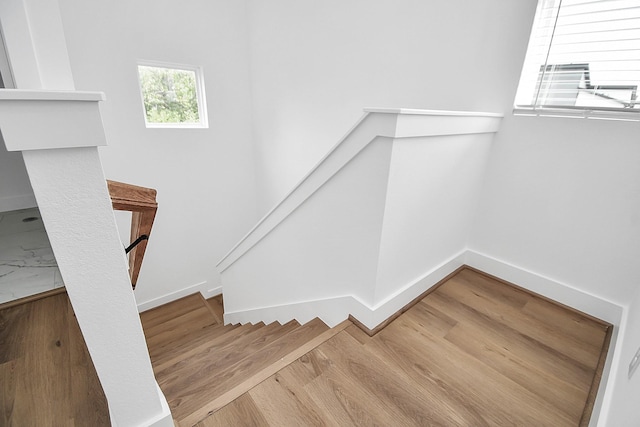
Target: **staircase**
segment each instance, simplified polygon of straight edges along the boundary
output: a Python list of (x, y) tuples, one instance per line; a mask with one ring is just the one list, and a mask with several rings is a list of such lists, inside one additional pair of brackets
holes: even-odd
[(179, 426), (192, 426), (249, 390), (253, 387), (344, 329), (351, 322), (345, 322), (344, 326), (330, 329), (320, 320), (316, 318), (303, 325), (294, 320), (282, 325), (276, 322), (268, 324), (223, 325), (223, 296), (206, 300), (198, 293), (140, 314), (156, 378), (169, 403), (174, 418)]

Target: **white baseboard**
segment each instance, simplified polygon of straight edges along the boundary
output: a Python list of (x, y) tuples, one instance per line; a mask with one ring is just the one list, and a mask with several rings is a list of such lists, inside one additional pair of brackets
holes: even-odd
[(205, 299), (211, 298), (215, 296), (219, 295), (223, 293), (223, 289), (221, 285), (219, 287), (208, 289), (205, 292), (201, 291), (202, 294)]
[(465, 252), (463, 251), (453, 256), (439, 265), (426, 272), (417, 279), (401, 288), (393, 294), (385, 298), (370, 308), (371, 312), (371, 321), (365, 322), (356, 316), (357, 319), (370, 329), (373, 329), (403, 308), (408, 304), (459, 268), (464, 264)]
[(317, 300), (299, 302), (232, 312), (225, 312), (224, 318), (226, 324), (247, 323), (256, 323), (261, 321), (265, 323), (276, 321), (282, 324), (294, 319), (303, 324), (318, 316), (328, 326), (332, 327), (347, 319), (351, 315), (368, 328), (373, 329), (458, 268), (463, 265), (464, 251), (425, 273), (421, 277), (405, 286), (372, 307), (354, 296), (341, 296)]
[[(143, 312), (162, 305), (192, 294), (199, 292), (206, 296), (207, 290), (207, 282), (205, 281), (161, 296), (150, 300), (138, 303), (137, 306), (139, 313)], [(215, 294), (211, 296), (217, 295)]]
[(616, 326), (620, 325), (623, 312), (623, 308), (616, 304), (578, 289), (570, 285), (562, 283), (520, 267), (472, 250), (467, 250), (465, 256), (465, 264), (509, 282), (513, 283), (521, 287), (555, 301), (610, 323)]

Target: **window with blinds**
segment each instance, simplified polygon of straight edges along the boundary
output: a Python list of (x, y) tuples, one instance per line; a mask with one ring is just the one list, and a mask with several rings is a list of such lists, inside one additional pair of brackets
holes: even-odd
[(640, 79), (640, 0), (539, 0), (534, 24), (515, 102), (516, 110), (542, 115), (546, 114), (591, 117), (640, 119), (640, 101), (636, 98)]

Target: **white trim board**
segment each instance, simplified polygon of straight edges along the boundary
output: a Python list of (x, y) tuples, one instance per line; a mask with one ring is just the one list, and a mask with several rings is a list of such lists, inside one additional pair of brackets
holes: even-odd
[(153, 299), (146, 301), (137, 304), (138, 312), (140, 313), (149, 310), (195, 293), (199, 292), (206, 298), (217, 295), (218, 294), (213, 294), (206, 296), (211, 292), (222, 288), (218, 288), (207, 291), (207, 282), (204, 281), (188, 287), (174, 291)]

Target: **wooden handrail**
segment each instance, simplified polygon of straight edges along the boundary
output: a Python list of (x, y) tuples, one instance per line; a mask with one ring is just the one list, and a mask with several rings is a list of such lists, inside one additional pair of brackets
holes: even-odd
[[(132, 211), (130, 239), (134, 241), (143, 235), (150, 236), (157, 209), (156, 195), (157, 193), (155, 189), (147, 188), (119, 182), (107, 180), (107, 183), (114, 210)], [(129, 269), (132, 286), (135, 289), (147, 244), (148, 240), (144, 239), (129, 252)]]

